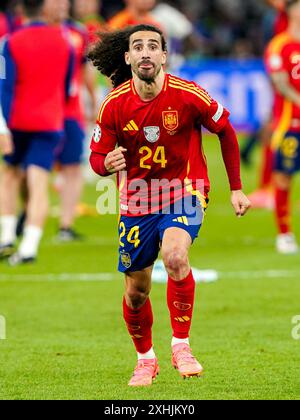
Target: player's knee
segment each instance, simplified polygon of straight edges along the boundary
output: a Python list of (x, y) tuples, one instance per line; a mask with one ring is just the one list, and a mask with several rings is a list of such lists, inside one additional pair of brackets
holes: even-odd
[(146, 302), (149, 296), (149, 292), (145, 291), (138, 290), (134, 288), (129, 288), (126, 292), (127, 297), (127, 301), (130, 302), (130, 306), (134, 309), (138, 309), (142, 307)]
[(186, 265), (188, 265), (188, 255), (186, 250), (179, 248), (175, 248), (162, 252), (164, 263), (166, 268), (168, 272), (177, 272), (181, 270)]

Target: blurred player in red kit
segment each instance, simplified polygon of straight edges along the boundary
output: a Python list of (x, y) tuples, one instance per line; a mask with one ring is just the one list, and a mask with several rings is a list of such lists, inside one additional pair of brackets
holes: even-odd
[[(272, 130), (272, 123), (271, 118), (258, 132), (251, 136), (248, 144), (243, 148), (242, 157), (245, 162), (249, 161), (249, 156), (253, 148), (253, 145), (258, 141), (259, 137), (263, 147), (262, 154), (262, 163), (260, 171), (259, 189), (253, 192), (249, 197), (251, 201), (253, 208), (265, 208), (270, 210), (274, 208), (274, 194), (272, 182), (272, 177), (274, 153), (271, 146)], [(278, 12), (274, 22), (273, 31), (274, 36), (279, 34), (287, 30), (288, 22), (287, 12), (285, 7), (286, 3), (286, 0), (267, 0), (268, 4)]]
[[(229, 112), (213, 99), (200, 86), (165, 73), (164, 69), (167, 59), (167, 47), (163, 33), (157, 28), (150, 25), (141, 25), (121, 31), (103, 35), (88, 56), (101, 73), (111, 78), (115, 88), (106, 98), (101, 107), (91, 146), (91, 164), (95, 172), (103, 176), (117, 173), (120, 192), (120, 205), (121, 215), (119, 225), (120, 244), (119, 257), (119, 271), (125, 274), (126, 291), (123, 302), (124, 319), (138, 354), (138, 363), (129, 386), (146, 386), (151, 385), (159, 370), (152, 342), (153, 315), (150, 298), (152, 268), (160, 249), (169, 276), (167, 298), (173, 332), (172, 345), (172, 363), (182, 377), (200, 376), (204, 370), (191, 352), (189, 338), (194, 306), (195, 282), (188, 258), (189, 249), (197, 237), (202, 224), (209, 190), (206, 161), (202, 150), (201, 131), (202, 125), (219, 136), (232, 192), (232, 202), (237, 216), (244, 216), (251, 204), (241, 190), (239, 151), (236, 135), (229, 121)], [(168, 183), (172, 183), (173, 187), (171, 192)]]
[[(1, 229), (0, 238), (0, 258), (7, 258), (14, 252), (17, 220), (16, 216), (21, 174), (25, 174), (28, 192), (27, 215), (23, 237), (18, 250), (9, 259), (10, 265), (17, 265), (34, 261), (37, 256), (44, 225), (48, 212), (48, 188), (49, 174), (54, 163), (56, 146), (60, 143), (63, 130), (65, 102), (70, 90), (70, 84), (73, 74), (73, 51), (60, 28), (47, 26), (43, 16), (44, 0), (24, 0), (23, 5), (26, 16), (26, 25), (6, 39), (3, 49), (6, 77), (2, 84), (1, 95), (2, 111), (13, 136), (13, 153), (4, 157), (5, 164), (0, 185), (0, 225)], [(55, 71), (52, 70), (55, 62)]]
[(273, 135), (272, 146), (275, 154), (274, 163), (275, 209), (277, 223), (279, 234), (277, 240), (277, 251), (284, 254), (293, 254), (298, 252), (299, 248), (291, 226), (291, 197), (292, 181), (295, 173), (300, 170), (300, 0), (286, 0), (286, 4), (289, 22), (287, 31), (275, 37), (268, 46), (266, 54), (266, 65), (272, 80), (275, 92), (275, 100), (273, 112)]
[(76, 215), (77, 206), (80, 200), (83, 186), (83, 177), (81, 164), (83, 159), (86, 122), (86, 116), (83, 109), (83, 88), (86, 87), (91, 104), (92, 114), (89, 119), (94, 121), (96, 113), (95, 78), (95, 70), (87, 60), (86, 55), (88, 47), (89, 37), (88, 33), (85, 27), (80, 23), (70, 19), (70, 0), (46, 0), (45, 7), (45, 14), (49, 23), (54, 25), (61, 26), (65, 36), (74, 50), (75, 56), (75, 63), (74, 72), (71, 84), (71, 91), (65, 109), (64, 137), (56, 158), (60, 168), (59, 175), (61, 187), (59, 188), (61, 204), (60, 229), (58, 235), (58, 240), (66, 242), (81, 239), (81, 236), (74, 230), (73, 225)]

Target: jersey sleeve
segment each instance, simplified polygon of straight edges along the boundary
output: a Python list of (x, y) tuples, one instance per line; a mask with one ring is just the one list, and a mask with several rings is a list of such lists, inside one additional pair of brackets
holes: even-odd
[(193, 105), (196, 112), (197, 118), (204, 127), (212, 133), (216, 134), (220, 133), (227, 124), (230, 114), (226, 108), (225, 109), (223, 105), (211, 98), (205, 90), (197, 86), (197, 90), (193, 96)]
[(285, 58), (283, 48), (278, 47), (277, 43), (273, 41), (272, 40), (267, 49), (264, 57), (265, 65), (267, 72), (270, 74), (278, 72), (284, 72), (289, 71), (288, 66), (288, 60)]
[(100, 110), (91, 142), (90, 148), (94, 152), (102, 154), (107, 154), (114, 150), (117, 144), (117, 135), (115, 129), (115, 125), (113, 119), (113, 110), (110, 103), (106, 104), (105, 100)]

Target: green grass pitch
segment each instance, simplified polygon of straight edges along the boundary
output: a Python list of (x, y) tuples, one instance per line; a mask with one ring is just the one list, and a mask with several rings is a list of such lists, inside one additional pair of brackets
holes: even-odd
[[(228, 185), (217, 139), (208, 137), (205, 142), (212, 182), (211, 202), (200, 238), (193, 247), (191, 253), (191, 265), (201, 269), (214, 269), (220, 272), (221, 278), (217, 283), (198, 285), (191, 339), (193, 351), (205, 368), (205, 377), (183, 381), (171, 366), (170, 344), (171, 334), (166, 302), (166, 285), (153, 284), (152, 299), (155, 317), (154, 336), (155, 349), (159, 358), (161, 373), (152, 387), (144, 389), (130, 389), (127, 385), (136, 361), (135, 353), (122, 319), (121, 306), (124, 287), (122, 277), (116, 272), (118, 243), (115, 216), (84, 217), (77, 220), (77, 229), (88, 237), (83, 244), (59, 245), (53, 241), (58, 221), (50, 218), (45, 234), (38, 263), (32, 267), (10, 269), (4, 263), (0, 267), (0, 314), (6, 318), (7, 340), (0, 340), (0, 399), (85, 399), (146, 400), (175, 399), (300, 399), (300, 341), (292, 339), (292, 318), (300, 313), (300, 258), (278, 256), (274, 249), (275, 230), (272, 213), (265, 211), (253, 211), (245, 219), (236, 219), (231, 208)], [(300, 188), (298, 177), (295, 182), (294, 213), (296, 231), (299, 237)], [(255, 186), (257, 176), (254, 168), (243, 172), (245, 191), (250, 192)], [(84, 200), (91, 205), (96, 204), (97, 194), (94, 185), (86, 188)], [(95, 273), (107, 273), (107, 277), (103, 275), (96, 278)]]

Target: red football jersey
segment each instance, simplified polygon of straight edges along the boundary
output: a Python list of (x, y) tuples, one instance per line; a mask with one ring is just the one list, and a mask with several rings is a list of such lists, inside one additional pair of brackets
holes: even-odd
[[(278, 72), (285, 72), (288, 74), (290, 83), (300, 94), (300, 42), (292, 38), (287, 31), (272, 40), (267, 49), (265, 59), (267, 69), (270, 74)], [(274, 143), (278, 144), (287, 131), (293, 131), (300, 132), (300, 107), (287, 99), (280, 93), (275, 90), (275, 99), (273, 111), (273, 116), (275, 133), (274, 138)]]
[(39, 131), (62, 131), (64, 124), (64, 112), (67, 86), (73, 70), (71, 65), (73, 53), (70, 43), (66, 40), (60, 27), (48, 26), (42, 23), (37, 22), (26, 26), (13, 34), (8, 39), (5, 48), (7, 67), (12, 72), (6, 76), (4, 86), (7, 90), (6, 101), (10, 102), (8, 119), (9, 127), (15, 130), (34, 132)]
[(84, 123), (84, 117), (83, 108), (81, 100), (81, 95), (83, 83), (83, 66), (87, 61), (86, 56), (88, 45), (88, 33), (83, 25), (76, 22), (67, 22), (64, 26), (64, 28), (67, 38), (72, 46), (74, 52), (75, 58), (73, 78), (72, 77), (70, 97), (67, 102), (65, 112), (65, 118), (78, 121), (82, 126)]
[[(203, 199), (210, 189), (206, 161), (202, 148), (201, 125), (213, 133), (219, 133), (224, 128), (228, 121), (229, 113), (223, 106), (215, 101), (199, 85), (166, 74), (164, 86), (160, 94), (151, 101), (143, 101), (137, 93), (132, 79), (111, 92), (101, 106), (97, 123), (91, 146), (93, 152), (107, 154), (119, 146), (126, 148), (126, 172), (119, 174), (119, 187), (120, 191), (121, 213), (130, 216), (135, 203), (136, 192), (141, 199), (137, 205), (141, 214), (148, 214), (175, 202), (181, 197), (193, 194)], [(172, 182), (172, 191), (166, 187), (158, 186), (157, 182), (162, 180)]]

